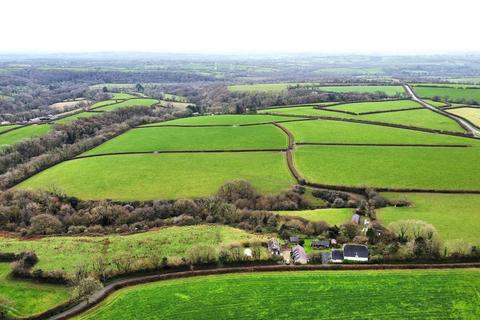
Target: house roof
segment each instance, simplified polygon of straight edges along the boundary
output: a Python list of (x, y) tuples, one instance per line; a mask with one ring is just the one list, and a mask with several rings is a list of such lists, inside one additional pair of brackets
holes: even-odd
[(330, 246), (330, 242), (325, 240), (313, 240), (311, 243), (312, 248), (314, 246), (319, 246), (328, 247)]
[(289, 239), (290, 242), (298, 242), (299, 240), (300, 239), (296, 236), (291, 236)]
[(270, 250), (280, 250), (280, 245), (278, 241), (274, 240), (271, 240), (268, 242), (268, 246)]
[(332, 250), (331, 255), (331, 259), (334, 260), (343, 260), (344, 258), (344, 254), (343, 250)]
[(352, 244), (347, 244), (343, 246), (344, 256), (346, 258), (350, 257), (351, 258), (368, 258), (368, 247), (364, 245)]
[(307, 255), (304, 248), (302, 246), (298, 245), (297, 245), (292, 248), (292, 253), (295, 260), (303, 259), (307, 259)]

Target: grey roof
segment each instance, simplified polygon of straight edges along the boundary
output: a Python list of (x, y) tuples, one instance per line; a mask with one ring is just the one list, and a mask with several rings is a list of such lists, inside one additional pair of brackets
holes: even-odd
[(354, 258), (368, 258), (368, 250), (367, 246), (363, 245), (353, 244), (347, 244), (343, 246), (344, 256), (344, 257), (349, 258), (347, 257)]
[(344, 258), (344, 254), (343, 250), (332, 250), (331, 255), (331, 259), (334, 260), (343, 260)]
[(311, 246), (313, 247), (317, 247), (320, 246), (328, 248), (330, 246), (330, 242), (325, 240), (314, 240), (311, 242)]
[(289, 239), (290, 242), (298, 242), (299, 240), (300, 239), (296, 236), (291, 236)]
[(278, 241), (276, 240), (271, 240), (268, 242), (268, 246), (270, 250), (280, 250), (280, 245)]
[(351, 221), (356, 224), (360, 224), (360, 219), (361, 219), (360, 215), (356, 214), (353, 214), (352, 217)]
[(292, 253), (295, 260), (303, 259), (307, 259), (307, 255), (304, 248), (302, 246), (298, 245), (297, 245), (292, 248)]

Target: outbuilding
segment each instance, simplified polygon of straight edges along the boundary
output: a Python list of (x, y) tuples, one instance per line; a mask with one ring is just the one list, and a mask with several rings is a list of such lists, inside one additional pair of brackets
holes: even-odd
[(314, 249), (322, 249), (329, 248), (330, 246), (330, 242), (325, 240), (313, 240), (311, 243), (311, 247)]
[(294, 263), (299, 264), (307, 264), (308, 260), (308, 257), (303, 247), (299, 245), (297, 245), (293, 247), (291, 251), (291, 256), (292, 258)]
[(342, 263), (344, 259), (344, 255), (343, 250), (332, 250), (331, 255), (330, 262), (335, 263)]
[(343, 246), (343, 250), (344, 260), (349, 261), (360, 262), (364, 262), (368, 261), (368, 248), (366, 245), (354, 244), (346, 244)]
[(281, 248), (279, 242), (276, 240), (270, 240), (268, 243), (268, 249), (271, 253), (273, 255), (280, 255), (281, 253)]

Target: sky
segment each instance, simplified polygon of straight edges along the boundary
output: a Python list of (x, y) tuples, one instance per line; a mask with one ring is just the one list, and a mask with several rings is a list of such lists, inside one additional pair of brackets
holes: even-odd
[(246, 0), (239, 1), (187, 0), (84, 0), (80, 1), (64, 0), (2, 0), (0, 24), (0, 53), (23, 52), (140, 52), (237, 54), (268, 53), (344, 53), (367, 54), (381, 53), (394, 54), (443, 53), (480, 53), (480, 43), (478, 35), (480, 28), (480, 0), (404, 0), (400, 1), (376, 0)]

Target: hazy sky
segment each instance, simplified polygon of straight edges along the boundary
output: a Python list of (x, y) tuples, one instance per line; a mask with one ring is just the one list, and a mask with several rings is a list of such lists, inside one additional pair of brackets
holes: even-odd
[(480, 0), (404, 0), (400, 1), (378, 0), (245, 0), (241, 1), (185, 0), (84, 0), (80, 1), (64, 0), (2, 0), (0, 6), (0, 52), (25, 51), (51, 52), (112, 51), (227, 53), (277, 53), (281, 52), (358, 53), (379, 53), (480, 52)]

